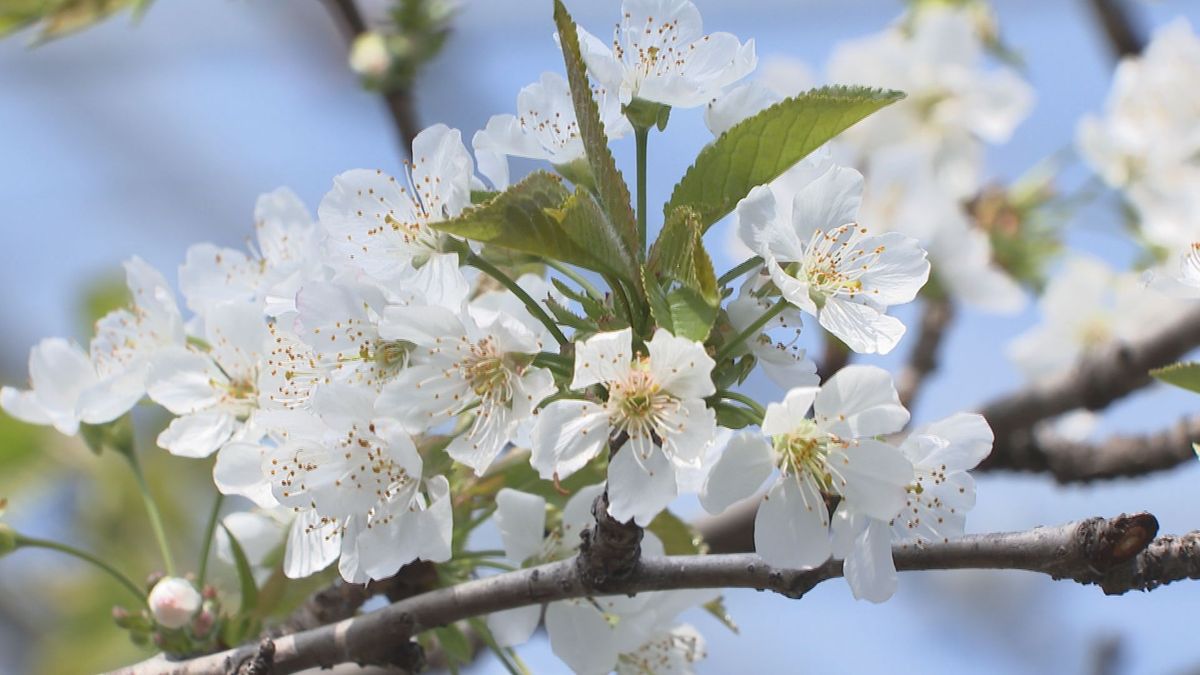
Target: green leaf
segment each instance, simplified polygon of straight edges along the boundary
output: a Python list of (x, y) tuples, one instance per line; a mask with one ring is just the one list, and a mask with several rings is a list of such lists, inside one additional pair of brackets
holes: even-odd
[(689, 206), (695, 209), (705, 229), (732, 211), (736, 204), (755, 187), (771, 181), (823, 144), (854, 124), (880, 109), (903, 98), (902, 92), (859, 87), (830, 86), (816, 89), (784, 100), (737, 124), (701, 151), (694, 163), (675, 187), (663, 213), (669, 215), (681, 206)]
[(473, 651), (469, 640), (463, 632), (456, 625), (434, 628), (433, 632), (446, 655), (455, 662), (464, 664), (472, 661)]
[(703, 343), (707, 339), (718, 313), (718, 307), (710, 302), (698, 292), (687, 286), (680, 286), (668, 292), (667, 297), (670, 313), (673, 334)]
[(695, 529), (668, 510), (664, 510), (655, 517), (646, 529), (656, 535), (663, 544), (665, 555), (690, 555), (707, 553), (707, 546), (703, 543), (703, 539)]
[(703, 605), (703, 608), (727, 628), (732, 632), (736, 634), (740, 633), (739, 628), (728, 612), (724, 602), (724, 597), (721, 596)]
[(579, 132), (592, 173), (600, 203), (629, 250), (641, 253), (637, 223), (632, 209), (629, 189), (615, 163), (608, 145), (597, 105), (593, 97), (579, 45), (576, 24), (560, 0), (555, 0), (554, 17), (563, 53), (569, 86), (576, 115)]
[(222, 522), (221, 526), (229, 540), (231, 553), (234, 559), (235, 565), (239, 580), (241, 597), (239, 613), (243, 615), (249, 615), (257, 607), (258, 590), (250, 563), (241, 545), (231, 531)]
[(681, 207), (672, 212), (651, 249), (648, 261), (643, 271), (646, 296), (649, 302), (652, 315), (659, 326), (677, 335), (702, 342), (706, 340), (719, 312), (720, 294), (712, 262), (703, 245), (701, 224), (695, 211), (688, 207)]
[(566, 200), (561, 211), (550, 213), (558, 218), (562, 229), (573, 242), (592, 257), (595, 264), (589, 269), (613, 273), (620, 279), (638, 284), (638, 276), (635, 271), (634, 255), (590, 193), (578, 187), (574, 194)]
[(751, 425), (761, 424), (761, 420), (756, 413), (748, 408), (733, 404), (727, 401), (721, 400), (717, 401), (710, 401), (709, 405), (715, 412), (718, 425), (734, 430), (741, 429)]
[(1189, 361), (1177, 363), (1149, 371), (1151, 375), (1159, 380), (1193, 392), (1200, 393), (1200, 362)]

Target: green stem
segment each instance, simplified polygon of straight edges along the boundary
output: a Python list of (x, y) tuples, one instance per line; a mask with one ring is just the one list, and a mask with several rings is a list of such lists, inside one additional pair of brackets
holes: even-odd
[(541, 306), (522, 288), (510, 277), (502, 271), (464, 246), (463, 251), (466, 256), (468, 264), (487, 274), (506, 287), (520, 299), (533, 316), (544, 324), (559, 344), (567, 344), (569, 341), (561, 331), (557, 325)]
[(764, 261), (760, 256), (753, 256), (728, 271), (719, 277), (717, 284), (720, 287), (724, 286), (731, 281), (752, 270)]
[(753, 410), (760, 418), (765, 417), (765, 408), (755, 400), (739, 392), (725, 390), (718, 393), (721, 398), (742, 403)]
[(197, 587), (203, 589), (206, 579), (207, 568), (212, 544), (215, 537), (215, 530), (218, 522), (220, 509), (223, 503), (224, 494), (218, 493), (213, 505), (205, 530), (205, 534), (202, 546), (198, 570)]
[(634, 311), (624, 287), (617, 279), (606, 276), (606, 280), (612, 290), (618, 308), (624, 315), (624, 317), (631, 327), (637, 332), (638, 328)]
[(560, 355), (546, 352), (540, 352), (534, 356), (534, 365), (546, 368), (555, 373), (570, 378), (573, 374), (573, 364), (571, 360)]
[(724, 345), (716, 355), (715, 360), (719, 363), (730, 357), (746, 340), (757, 336), (765, 325), (782, 312), (787, 305), (787, 301), (781, 298), (772, 307), (767, 310), (754, 322)]
[(467, 621), (476, 631), (489, 649), (498, 659), (510, 675), (529, 675), (529, 671), (520, 660), (516, 658), (516, 654), (510, 649), (502, 648), (496, 641), (484, 620), (477, 618), (472, 618)]
[(644, 258), (647, 242), (647, 209), (646, 205), (647, 153), (649, 127), (635, 128), (637, 175), (637, 216), (640, 247)]
[(558, 261), (544, 257), (545, 264), (568, 278), (580, 286), (590, 297), (598, 302), (603, 302), (604, 295), (597, 289), (588, 280), (568, 266)]
[(162, 520), (160, 513), (152, 496), (143, 471), (134, 448), (130, 447), (127, 452), (123, 452), (130, 464), (136, 479), (163, 561), (167, 574), (175, 577), (175, 568)]
[(17, 535), (16, 542), (18, 547), (40, 548), (57, 551), (89, 563), (105, 572), (120, 583), (138, 598), (140, 603), (145, 604), (146, 600), (146, 594), (144, 590), (122, 573), (110, 565), (90, 554), (65, 544), (53, 541), (33, 538)]

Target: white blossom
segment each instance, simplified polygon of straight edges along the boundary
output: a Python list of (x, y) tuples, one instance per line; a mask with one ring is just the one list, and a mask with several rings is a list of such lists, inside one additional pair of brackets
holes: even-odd
[(703, 105), (754, 69), (757, 60), (753, 39), (742, 44), (732, 33), (703, 34), (701, 15), (690, 0), (625, 0), (622, 4), (622, 17), (615, 30), (611, 47), (582, 28), (578, 30), (583, 58), (592, 76), (609, 91), (618, 93), (622, 104), (639, 99), (675, 107), (688, 108)]
[(701, 503), (709, 512), (720, 513), (737, 501), (749, 496), (778, 470), (758, 508), (754, 531), (756, 552), (769, 564), (791, 568), (813, 568), (825, 562), (833, 552), (829, 515), (824, 495), (837, 495), (848, 510), (886, 521), (898, 515), (914, 476), (912, 465), (898, 449), (873, 438), (900, 430), (910, 417), (900, 402), (888, 373), (876, 367), (852, 365), (842, 369), (820, 387), (793, 388), (781, 403), (770, 403), (761, 427), (763, 436), (747, 430), (735, 435), (712, 468), (701, 493)]
[[(785, 389), (801, 386), (811, 386), (819, 384), (816, 365), (797, 344), (802, 328), (800, 312), (788, 307), (763, 327), (763, 332), (749, 338), (744, 349), (754, 356), (763, 373), (775, 384)], [(754, 278), (742, 287), (738, 297), (725, 306), (732, 328), (739, 334), (770, 309), (771, 302), (754, 295)], [(772, 334), (783, 334), (784, 340), (775, 340)]]
[(1107, 264), (1094, 258), (1080, 256), (1067, 260), (1062, 271), (1051, 279), (1038, 303), (1043, 321), (1016, 338), (1008, 346), (1008, 356), (1026, 376), (1034, 380), (1044, 380), (1060, 374), (1076, 364), (1079, 358), (1118, 343), (1136, 340), (1152, 333), (1164, 315), (1169, 315), (1178, 309), (1178, 302), (1144, 286), (1135, 273), (1116, 274)]
[(818, 161), (797, 166), (786, 181), (757, 187), (737, 205), (738, 232), (744, 243), (763, 257), (765, 270), (784, 299), (802, 310), (817, 317), (820, 324), (859, 353), (886, 353), (892, 350), (906, 330), (902, 322), (884, 313), (889, 306), (910, 302), (928, 279), (930, 265), (915, 239), (896, 233), (874, 234), (856, 222), (864, 181), (857, 171)]
[(319, 221), (327, 236), (330, 263), (358, 271), (380, 280), (389, 279), (407, 263), (419, 263), (441, 249), (441, 235), (429, 224), (459, 215), (469, 205), (473, 162), (457, 130), (438, 124), (425, 129), (412, 142), (412, 164), (406, 163), (406, 175), (402, 182), (380, 171), (360, 169), (346, 172), (334, 178), (334, 186), (318, 207)]
[[(546, 72), (537, 82), (526, 86), (517, 95), (517, 115), (505, 114), (492, 116), (484, 129), (473, 135), (472, 144), (480, 171), (497, 190), (507, 189), (510, 179), (507, 157), (511, 156), (546, 161), (566, 172), (571, 177), (570, 165), (586, 158), (568, 84), (560, 74)], [(592, 91), (597, 102), (606, 137), (613, 140), (623, 137), (633, 130), (621, 110), (620, 101), (601, 87)]]
[(714, 363), (701, 344), (659, 329), (647, 344), (648, 355), (634, 355), (632, 348), (632, 331), (628, 329), (602, 333), (576, 344), (575, 371), (570, 388), (578, 392), (599, 383), (608, 389), (607, 401), (600, 403), (580, 398), (554, 401), (541, 410), (534, 429), (531, 462), (543, 478), (565, 478), (584, 466), (608, 444), (610, 434), (627, 433), (628, 441), (613, 457), (608, 467), (610, 514), (621, 522), (633, 519), (643, 527), (676, 496), (678, 491), (676, 473), (679, 468), (700, 465), (715, 432), (715, 416), (702, 399), (716, 392), (710, 376)]
[(1200, 242), (1193, 242), (1175, 257), (1173, 271), (1170, 265), (1160, 270), (1152, 270), (1143, 275), (1149, 287), (1168, 296), (1183, 299), (1191, 300), (1200, 298)]

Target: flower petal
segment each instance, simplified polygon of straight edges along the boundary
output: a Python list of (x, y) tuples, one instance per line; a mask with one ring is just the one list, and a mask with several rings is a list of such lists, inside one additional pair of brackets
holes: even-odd
[(830, 526), (828, 511), (823, 498), (810, 479), (793, 475), (781, 477), (763, 498), (756, 516), (754, 528), (755, 547), (758, 554), (770, 565), (793, 569), (809, 569), (823, 564), (831, 555)]
[(774, 468), (774, 453), (766, 438), (752, 431), (741, 431), (734, 435), (710, 470), (699, 497), (702, 505), (708, 512), (715, 515), (723, 512), (734, 503), (751, 496), (768, 478)]

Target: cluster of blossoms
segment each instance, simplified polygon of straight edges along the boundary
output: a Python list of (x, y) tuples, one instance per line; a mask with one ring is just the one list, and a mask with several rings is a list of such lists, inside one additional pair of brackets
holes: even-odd
[[(190, 248), (178, 275), (187, 318), (165, 278), (138, 258), (126, 263), (131, 305), (100, 319), (88, 351), (63, 339), (47, 339), (31, 350), (29, 390), (3, 388), (2, 405), (13, 416), (70, 433), (119, 418), (146, 396), (174, 415), (157, 444), (177, 456), (215, 458), (213, 479), (221, 493), (249, 498), (261, 511), (232, 528), (263, 539), (286, 528), (285, 575), (302, 578), (334, 564), (350, 583), (386, 578), (417, 559), (444, 563), (460, 552), (464, 522), (493, 511), (511, 565), (534, 564), (573, 555), (595, 499), (604, 490), (610, 517), (648, 527), (680, 494), (694, 493), (714, 514), (763, 488), (755, 531), (757, 552), (770, 564), (803, 569), (840, 557), (855, 596), (881, 602), (896, 588), (891, 541), (929, 542), (959, 535), (975, 494), (968, 473), (990, 450), (991, 432), (979, 415), (957, 415), (895, 439), (910, 421), (887, 372), (851, 365), (820, 383), (813, 363), (795, 346), (804, 313), (856, 353), (889, 353), (906, 331), (888, 308), (913, 301), (931, 273), (926, 251), (917, 238), (860, 221), (864, 177), (819, 150), (770, 183), (754, 187), (734, 208), (736, 234), (754, 256), (737, 291), (723, 288), (704, 336), (678, 334), (654, 322), (641, 297), (617, 305), (618, 286), (598, 295), (578, 273), (521, 275), (488, 258), (497, 246), (451, 235), (449, 225), (475, 214), (473, 194), (485, 194), (476, 166), (495, 190), (509, 188), (509, 155), (546, 161), (583, 190), (595, 188), (568, 80), (549, 72), (518, 95), (516, 115), (496, 115), (473, 137), (474, 157), (457, 131), (438, 124), (417, 135), (402, 177), (361, 169), (339, 175), (313, 217), (293, 194), (283, 189), (261, 197), (255, 212), (257, 243), (249, 252), (202, 244)], [(754, 44), (723, 33), (704, 35), (696, 8), (685, 0), (628, 0), (610, 45), (581, 30), (578, 37), (602, 125), (610, 140), (646, 126), (633, 110), (698, 107), (713, 102), (708, 121), (719, 131), (761, 108), (752, 92), (730, 89), (756, 66)], [(869, 133), (912, 139), (943, 173), (956, 175), (953, 139), (970, 135), (995, 140), (1008, 134), (1023, 102), (1000, 120), (979, 113), (1020, 88), (1008, 73), (981, 82), (972, 70), (976, 54), (954, 15), (921, 15), (914, 26), (856, 50), (896, 66), (891, 84), (911, 84), (917, 98)], [(578, 672), (684, 669), (703, 653), (703, 641), (691, 626), (670, 624), (681, 609), (712, 600), (712, 593), (668, 593), (552, 603), (544, 613), (554, 651)], [(589, 469), (606, 482), (578, 490), (560, 510), (534, 494), (500, 489), (491, 505), (472, 506), (470, 491), (523, 448), (535, 473), (556, 484)], [(493, 615), (490, 625), (499, 643), (512, 646), (530, 638), (543, 612), (536, 606)], [(733, 389), (757, 365), (786, 393), (764, 409), (752, 400), (733, 422), (721, 415), (750, 397)], [(195, 598), (162, 605), (173, 624)], [(642, 547), (652, 556), (663, 547), (649, 534)]]
[(1200, 196), (1200, 98), (1191, 84), (1200, 74), (1200, 42), (1187, 20), (1179, 19), (1157, 31), (1141, 55), (1124, 58), (1117, 68), (1103, 115), (1084, 118), (1078, 129), (1078, 148), (1085, 159), (1108, 185), (1121, 189), (1139, 218), (1138, 232), (1148, 244), (1174, 251), (1181, 249), (1200, 238), (1200, 222), (1197, 218)]

